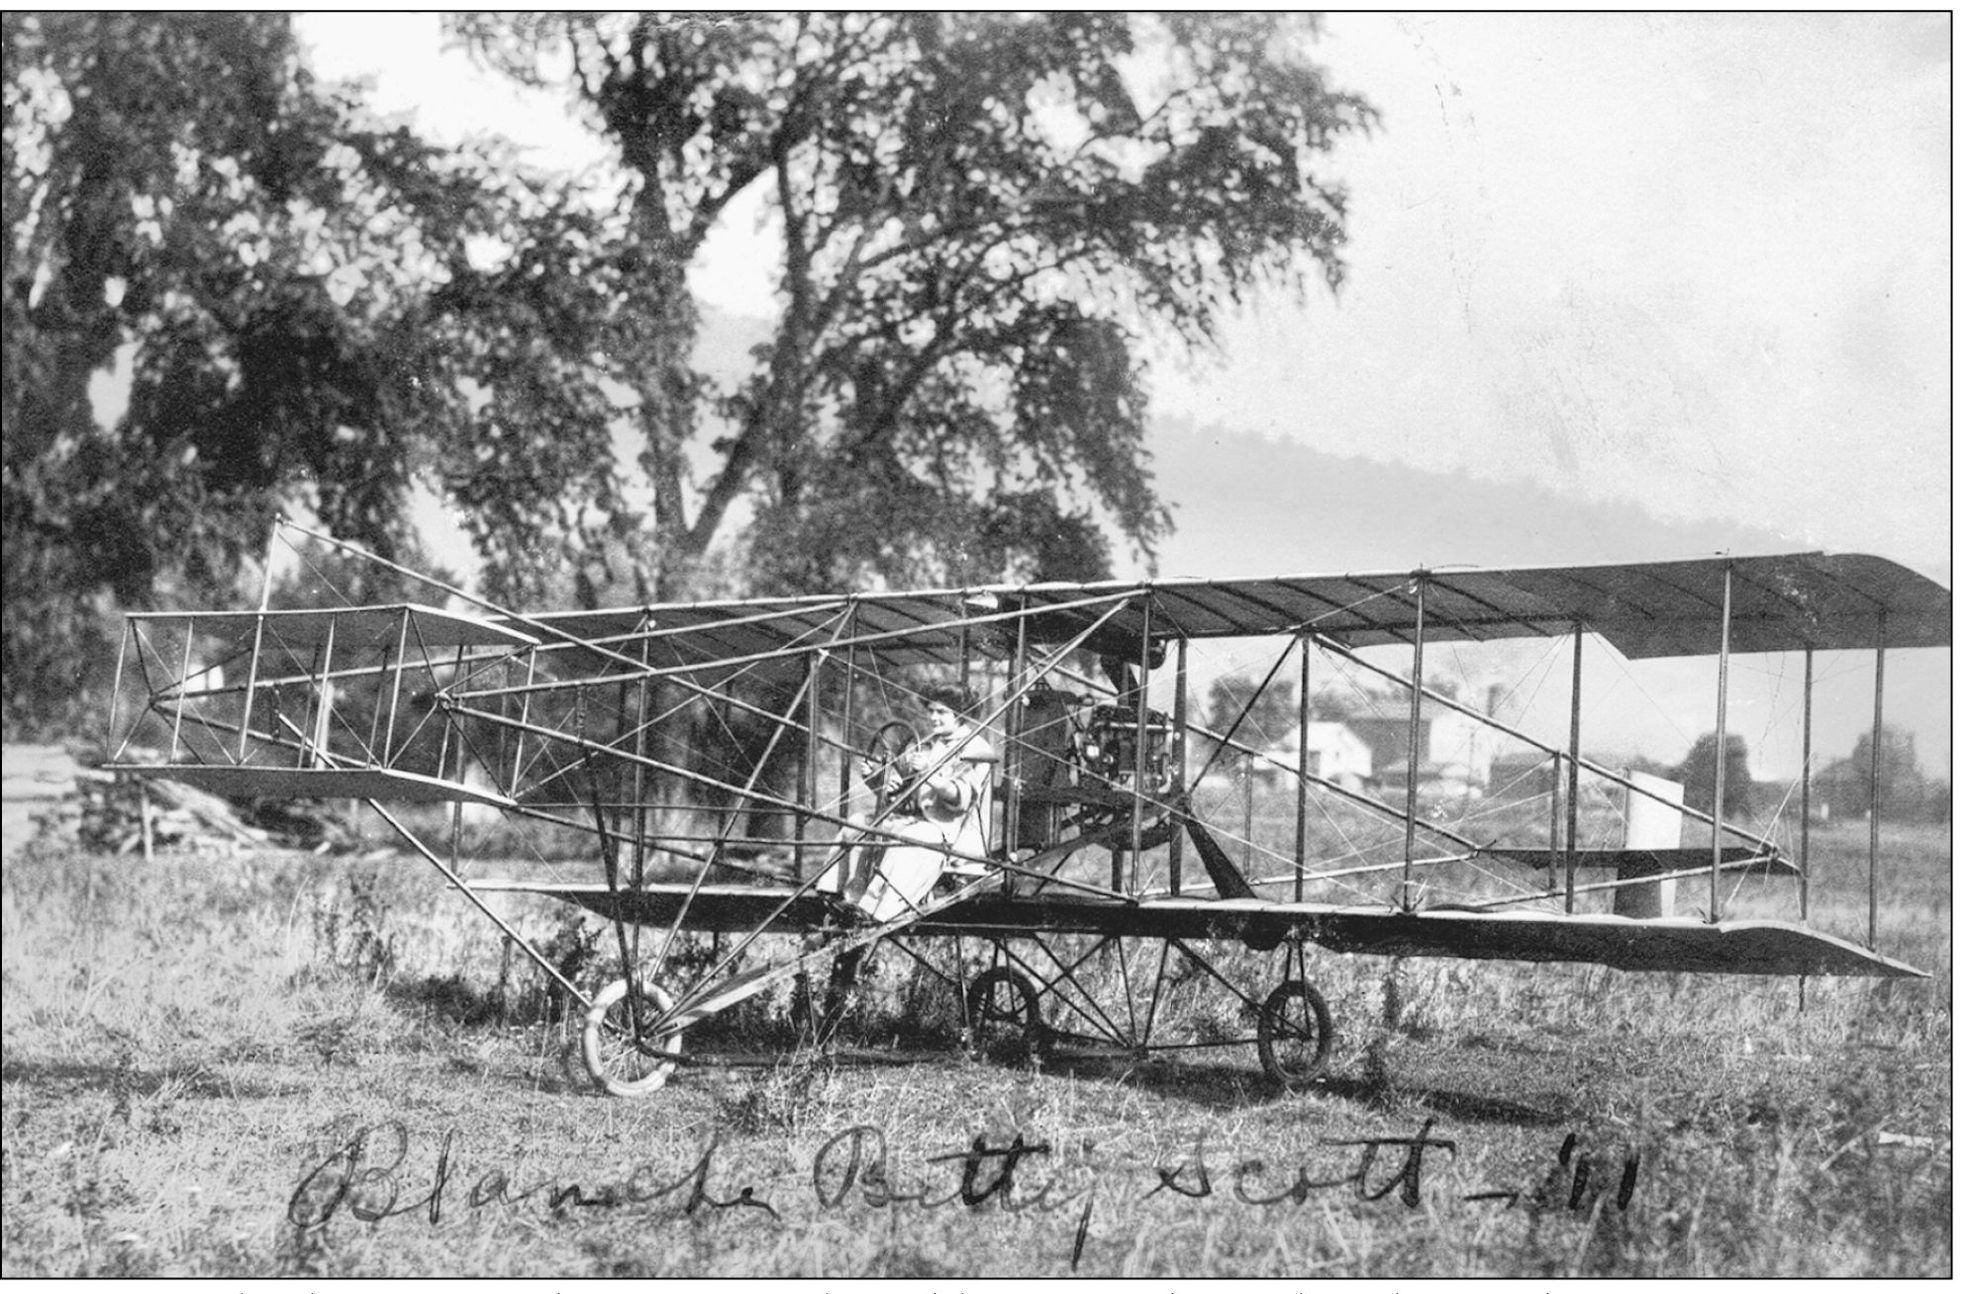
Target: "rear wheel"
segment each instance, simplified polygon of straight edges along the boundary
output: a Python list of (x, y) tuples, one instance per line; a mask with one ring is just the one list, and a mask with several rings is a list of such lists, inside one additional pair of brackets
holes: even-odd
[(581, 1052), (585, 1069), (598, 1087), (612, 1095), (628, 1097), (646, 1095), (660, 1089), (674, 1071), (682, 1046), (681, 1027), (658, 1024), (673, 1008), (672, 998), (653, 981), (643, 980), (632, 1002), (627, 979), (612, 982), (597, 995), (582, 1027)]
[(1260, 1063), (1267, 1076), (1288, 1090), (1303, 1090), (1315, 1082), (1326, 1070), (1334, 1034), (1330, 1014), (1322, 997), (1303, 980), (1288, 980), (1279, 985), (1264, 1002), (1258, 1017), (1257, 1047)]
[(1002, 966), (990, 969), (972, 981), (965, 995), (968, 1047), (971, 1055), (980, 1059), (1010, 1051), (1032, 1054), (1039, 1049), (1042, 1033), (1037, 992), (1029, 980), (1019, 972)]

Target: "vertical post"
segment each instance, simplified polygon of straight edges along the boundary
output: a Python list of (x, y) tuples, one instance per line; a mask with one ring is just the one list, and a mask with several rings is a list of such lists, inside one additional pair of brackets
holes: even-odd
[(385, 768), (390, 764), (394, 730), (400, 699), (400, 693), (407, 647), (407, 633), (411, 618), (410, 608), (406, 604), (401, 614), (394, 672), (382, 749), (382, 763)]
[(269, 538), (263, 572), (261, 596), (255, 620), (252, 652), (249, 661), (247, 685), (242, 699), (242, 713), (238, 749), (238, 761), (243, 764), (250, 735), (251, 712), (263, 639), (264, 621), (270, 602), (273, 554), (282, 519), (276, 516)]
[[(440, 730), (440, 747), (437, 760), (438, 777), (443, 777), (450, 750), (453, 724), (447, 714)], [(461, 643), (457, 648), (454, 664), (454, 674), (462, 675), (465, 649)]]
[(1719, 906), (1719, 875), (1722, 856), (1722, 824), (1726, 799), (1727, 692), (1732, 611), (1732, 565), (1724, 565), (1721, 636), (1717, 678), (1716, 726), (1713, 777), (1714, 798), (1712, 811), (1709, 921), (1718, 923), (1721, 918)]
[[(1173, 714), (1173, 785), (1184, 794), (1187, 786), (1186, 761), (1188, 738), (1188, 640), (1186, 635), (1176, 638), (1176, 691)], [(1182, 891), (1182, 867), (1184, 859), (1185, 832), (1179, 828), (1171, 831), (1169, 841), (1170, 893), (1179, 897)], [(1179, 812), (1186, 812), (1186, 804), (1177, 806)]]
[(270, 604), (270, 597), (273, 574), (273, 559), (281, 529), (285, 524), (284, 515), (276, 514), (269, 532), (266, 556), (263, 567), (261, 597), (258, 610), (263, 613), (267, 610)]
[(123, 633), (119, 637), (119, 645), (106, 724), (104, 748), (109, 760), (113, 762), (118, 758), (120, 748), (117, 741), (116, 714), (128, 648), (131, 640), (138, 631), (135, 624), (126, 619)]
[[(247, 680), (242, 697), (242, 711), (237, 753), (238, 763), (245, 763), (251, 730), (250, 726), (254, 692), (256, 688), (260, 654), (262, 650), (265, 610), (264, 605), (255, 617), (252, 651), (249, 660)], [(187, 649), (189, 644), (190, 621), (187, 621)]]
[(1569, 762), (1566, 799), (1565, 871), (1566, 913), (1575, 912), (1575, 883), (1578, 853), (1579, 807), (1579, 783), (1581, 758), (1582, 658), (1583, 625), (1577, 621), (1573, 631), (1573, 665), (1569, 744)]
[(841, 713), (841, 735), (839, 756), (837, 816), (845, 817), (852, 790), (853, 752), (856, 748), (853, 741), (852, 718), (856, 679), (856, 648), (853, 643), (855, 611), (850, 609), (845, 662), (845, 675)]
[(1420, 748), (1426, 577), (1420, 573), (1415, 582), (1416, 615), (1412, 675), (1410, 682), (1409, 752), (1405, 818), (1402, 882), (1399, 907), (1404, 911), (1412, 911), (1415, 905), (1413, 892), (1412, 869), (1415, 854)]
[(1246, 749), (1243, 755), (1244, 771), (1243, 779), (1244, 789), (1243, 848), (1242, 852), (1246, 873), (1255, 865), (1256, 849), (1254, 837), (1254, 799), (1255, 753)]
[(324, 767), (328, 762), (325, 757), (330, 736), (334, 693), (332, 670), (333, 653), (339, 617), (330, 617), (322, 649), (322, 665), (315, 720), (311, 735), (313, 748), (308, 761), (308, 767)]
[[(1129, 866), (1133, 874), (1133, 888), (1138, 889), (1143, 814), (1146, 803), (1145, 787), (1146, 763), (1148, 678), (1151, 658), (1152, 599), (1144, 593), (1141, 604), (1141, 625), (1135, 693), (1135, 746), (1132, 782), (1132, 820), (1129, 844)], [(1121, 890), (1123, 878), (1117, 854), (1114, 863), (1114, 889)]]
[(820, 672), (828, 652), (822, 648), (805, 655), (805, 738), (801, 763), (802, 804), (796, 820), (797, 837), (794, 860), (794, 878), (801, 881), (804, 876), (804, 857), (811, 812), (817, 801)]
[[(650, 627), (646, 610), (642, 616), (639, 658), (643, 676), (637, 680), (636, 724), (633, 751), (636, 760), (632, 780), (632, 794), (634, 802), (635, 844), (632, 859), (632, 887), (639, 891), (645, 883), (648, 830), (647, 776), (649, 709)], [(633, 958), (639, 962), (639, 938), (641, 927), (638, 922), (632, 928)]]
[(169, 762), (175, 762), (180, 748), (181, 731), (193, 632), (194, 621), (187, 616), (184, 627), (184, 639), (179, 670), (177, 674), (178, 681), (176, 702), (173, 714), (172, 739)]
[[(1028, 703), (1025, 690), (1028, 659), (1028, 608), (1021, 606), (1017, 621), (1017, 633), (1010, 673), (1010, 690), (1015, 702), (1006, 712), (1012, 730), (1007, 735), (1007, 745), (1015, 755), (1011, 763), (1012, 775), (1007, 778), (1006, 825), (1006, 855), (1020, 846), (1021, 831), (1022, 788), (1029, 760), (1023, 739)], [(1009, 894), (1013, 884), (1013, 874), (1007, 870), (1003, 874), (1002, 890)]]
[(1300, 653), (1298, 728), (1298, 756), (1294, 845), (1294, 875), (1293, 898), (1296, 902), (1304, 901), (1306, 857), (1308, 840), (1309, 730), (1309, 697), (1311, 640), (1309, 634), (1300, 634)]
[(1548, 866), (1551, 877), (1555, 879), (1562, 862), (1561, 829), (1563, 761), (1561, 753), (1553, 753), (1550, 780), (1550, 791), (1548, 845)]
[(523, 746), (529, 715), (538, 648), (534, 646), (526, 649), (525, 687), (520, 696), (518, 724), (514, 731), (514, 759), (510, 792), (516, 796), (523, 770)]
[[(746, 828), (757, 822), (750, 812), (751, 800), (747, 789), (730, 798), (719, 818), (717, 832), (721, 843), (727, 843), (730, 838), (744, 835)], [(732, 691), (737, 675), (725, 674), (709, 685), (710, 692), (703, 699), (705, 705), (713, 710), (720, 732), (731, 733)], [(788, 713), (774, 716), (774, 723), (790, 723), (790, 707), (792, 703), (788, 703)], [(794, 847), (794, 876), (799, 876), (796, 841)], [(791, 825), (785, 818), (779, 817), (774, 823)], [(714, 856), (721, 856), (721, 850), (716, 850)], [(757, 777), (750, 781), (755, 785)]]
[(1801, 797), (1801, 818), (1799, 860), (1799, 919), (1807, 923), (1809, 914), (1810, 842), (1812, 803), (1811, 792), (1812, 726), (1814, 650), (1806, 647), (1804, 657), (1805, 674), (1804, 681)]
[[(635, 770), (622, 764), (620, 755), (633, 752), (629, 702), (631, 680), (624, 675), (617, 686), (613, 731), (605, 743), (608, 750), (617, 754), (605, 767), (610, 770), (608, 790), (605, 797), (597, 790), (595, 794), (598, 815), (603, 804), (615, 814), (612, 822), (605, 828), (617, 852), (612, 876), (615, 884), (619, 884), (621, 860), (620, 848), (624, 844), (629, 810), (629, 789), (622, 785), (625, 770), (631, 780)], [(619, 948), (625, 964), (633, 964), (634, 960), (627, 945), (625, 930), (620, 930)]]
[(1880, 783), (1885, 685), (1885, 614), (1881, 611), (1879, 618), (1879, 642), (1875, 657), (1875, 678), (1869, 799), (1870, 821), (1868, 848), (1868, 910), (1867, 947), (1875, 949), (1877, 945), (1878, 877), (1881, 807)]
[[(450, 855), (454, 867), (462, 874), (464, 869), (461, 859), (461, 844), (464, 801), (463, 795), (454, 793), (452, 799), (452, 815)], [(455, 769), (451, 774), (452, 780), (461, 790), (467, 774), (469, 752), (467, 743), (460, 732), (456, 747)], [(453, 713), (446, 710), (443, 735), (437, 768), (440, 779), (446, 775), (445, 764), (453, 725), (459, 721)], [(456, 653), (454, 685), (463, 675), (466, 647), (460, 643)]]

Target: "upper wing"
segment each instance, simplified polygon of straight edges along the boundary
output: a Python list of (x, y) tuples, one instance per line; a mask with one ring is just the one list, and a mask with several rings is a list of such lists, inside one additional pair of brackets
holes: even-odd
[(264, 647), (281, 646), (295, 651), (315, 649), (332, 640), (343, 656), (354, 656), (367, 649), (402, 642), (408, 650), (463, 647), (521, 648), (536, 645), (536, 638), (520, 629), (475, 616), (412, 603), (352, 607), (259, 611), (139, 612), (128, 617), (134, 621), (178, 624), (239, 650), (248, 650), (258, 638)]
[(1886, 559), (1862, 555), (1789, 554), (1587, 566), (1436, 570), (1224, 580), (1198, 579), (1008, 586), (818, 597), (682, 603), (511, 619), (510, 628), (548, 641), (650, 645), (652, 666), (729, 662), (821, 647), (860, 651), (893, 663), (955, 663), (966, 644), (983, 654), (1005, 653), (1021, 628), (1031, 643), (1061, 643), (1091, 629), (1086, 646), (1132, 658), (1144, 636), (1156, 640), (1316, 632), (1353, 647), (1412, 642), (1417, 628), (1428, 642), (1564, 636), (1580, 628), (1600, 635), (1629, 659), (1716, 654), (1725, 596), (1732, 652), (1928, 647), (1950, 644), (1951, 592), (1933, 580)]
[[(1881, 558), (1859, 555), (1795, 554), (1593, 566), (1444, 570), (1243, 580), (1163, 581), (1142, 585), (1152, 637), (1223, 637), (1315, 631), (1353, 647), (1412, 642), (1418, 624), (1428, 642), (1563, 636), (1580, 627), (1603, 637), (1629, 659), (1716, 654), (1726, 595), (1732, 652), (1937, 647), (1950, 643), (1950, 592), (1923, 575)], [(1138, 643), (1141, 612), (1129, 609), (1111, 628)], [(1051, 586), (1022, 591), (1028, 600), (1058, 596)], [(1103, 586), (1072, 586), (1078, 596)]]

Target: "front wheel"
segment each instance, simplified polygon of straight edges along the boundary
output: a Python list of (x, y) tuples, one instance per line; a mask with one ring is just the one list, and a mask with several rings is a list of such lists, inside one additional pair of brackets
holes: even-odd
[(1258, 1016), (1257, 1047), (1260, 1063), (1267, 1076), (1289, 1091), (1305, 1090), (1322, 1075), (1327, 1066), (1334, 1034), (1330, 1013), (1321, 995), (1302, 980), (1288, 980), (1279, 985), (1264, 1002)]
[(582, 1027), (581, 1050), (584, 1067), (597, 1086), (612, 1095), (626, 1097), (649, 1095), (661, 1087), (674, 1071), (682, 1046), (681, 1027), (659, 1024), (674, 1006), (671, 997), (653, 981), (643, 980), (632, 1002), (627, 979), (611, 982), (597, 995)]
[(1040, 1049), (1043, 1025), (1040, 1018), (1037, 992), (1027, 978), (1015, 970), (1000, 966), (986, 971), (971, 982), (965, 997), (969, 1052), (979, 1060), (1010, 1048), (1029, 1055)]

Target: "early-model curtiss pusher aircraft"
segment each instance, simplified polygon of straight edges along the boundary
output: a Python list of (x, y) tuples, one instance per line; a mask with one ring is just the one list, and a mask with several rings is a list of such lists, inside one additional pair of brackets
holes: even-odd
[[(118, 667), (118, 693), (142, 697), (111, 714), (111, 767), (236, 796), (362, 800), (586, 1010), (581, 1054), (596, 1083), (621, 1096), (655, 1091), (677, 1068), (690, 1030), (741, 1002), (889, 940), (948, 985), (973, 1044), (1128, 1054), (1254, 1044), (1263, 1071), (1284, 1086), (1307, 1086), (1324, 1071), (1335, 1033), (1310, 952), (1597, 963), (1622, 969), (1785, 975), (1921, 975), (1876, 950), (1877, 834), (1872, 839), (1870, 947), (1808, 927), (1808, 689), (1813, 652), (1859, 650), (1882, 653), (1949, 643), (1950, 592), (1922, 576), (1875, 556), (1798, 554), (1594, 566), (1013, 586), (668, 604), (522, 616), (427, 580), (466, 612), (416, 604), (132, 615)], [(1795, 861), (1763, 831), (1681, 805), (1678, 786), (1594, 763), (1579, 751), (1578, 653), (1590, 635), (1629, 660), (1702, 655), (1716, 659), (1716, 732), (1726, 732), (1728, 661), (1744, 653), (1805, 653), (1804, 837)], [(1520, 741), (1541, 760), (1537, 838), (1443, 821), (1424, 794), (1423, 708)], [(1543, 742), (1422, 681), (1431, 648), (1533, 637), (1572, 647), (1570, 742)], [(1333, 659), (1396, 688), (1408, 715), (1407, 776), (1386, 793), (1321, 767), (1310, 703), (1312, 658)], [(1274, 678), (1296, 662), (1296, 734), (1245, 731), (1248, 709), (1212, 733), (1189, 710), (1191, 651), (1222, 640), (1256, 641)], [(469, 804), (587, 834), (597, 867), (585, 879), (469, 876), (458, 823)], [(553, 896), (612, 919), (624, 974), (595, 995), (582, 994), (490, 901), (513, 892)], [(1748, 875), (1795, 877), (1803, 920), (1723, 919), (1723, 887)], [(1234, 996), (1238, 1028), (1177, 1031), (1165, 1006), (1178, 986), (1199, 984)], [(1580, 835), (1581, 776), (1624, 797), (1625, 838), (1605, 844)], [(1278, 828), (1258, 840), (1247, 788), (1267, 778)], [(451, 805), (449, 832), (408, 822), (404, 802)], [(1375, 663), (1367, 653), (1396, 644), (1411, 654), (1411, 672)], [(1675, 914), (1673, 882), (1706, 892), (1694, 915)], [(715, 931), (711, 955), (679, 956), (680, 936)], [(283, 521), (275, 538), (348, 546)], [(1716, 741), (1715, 806), (1728, 774)]]

